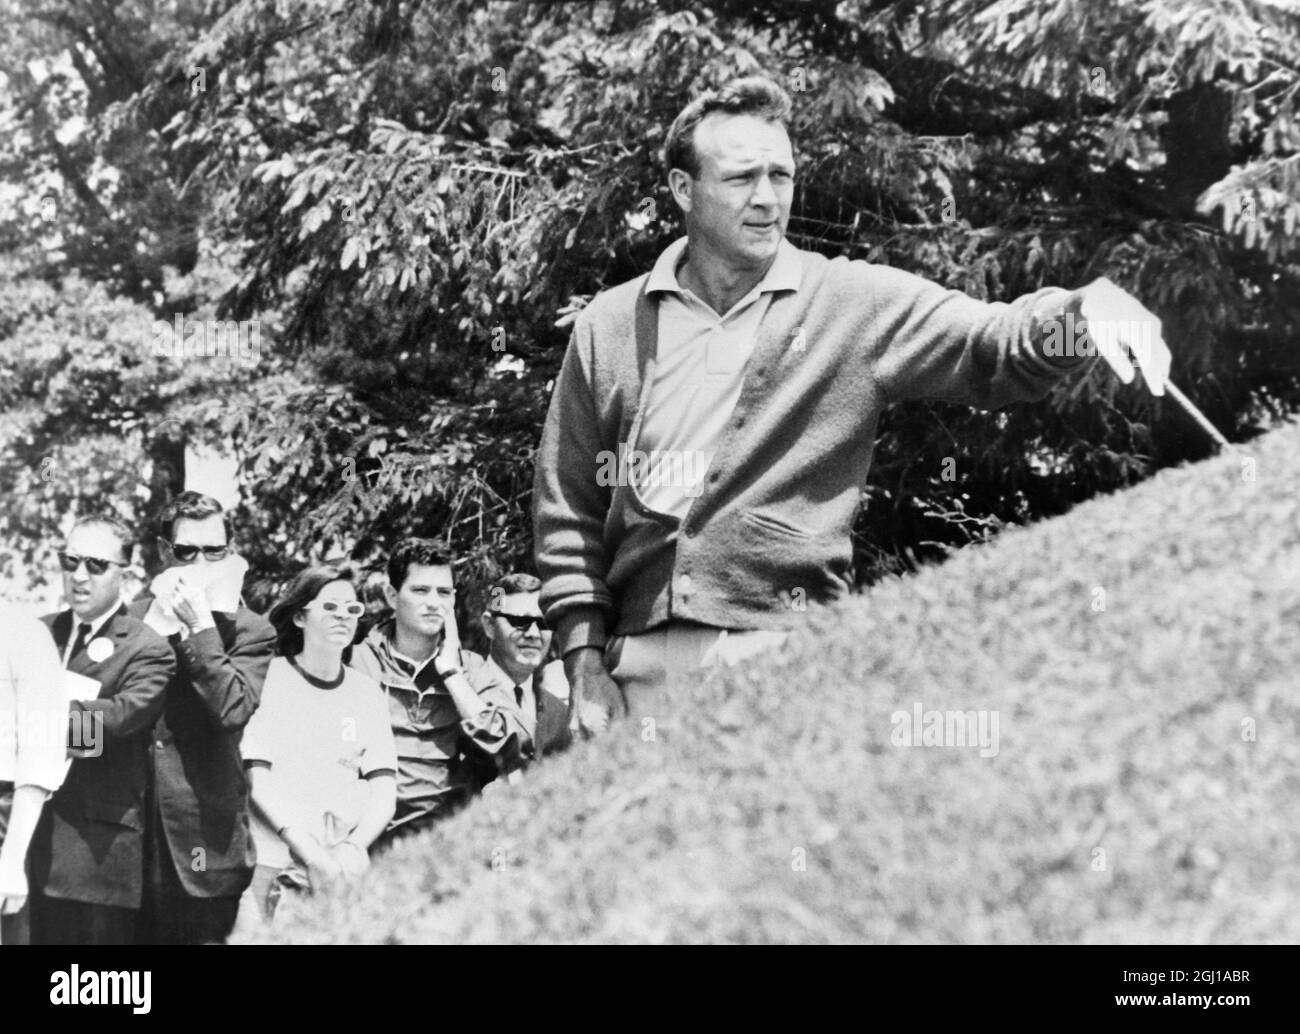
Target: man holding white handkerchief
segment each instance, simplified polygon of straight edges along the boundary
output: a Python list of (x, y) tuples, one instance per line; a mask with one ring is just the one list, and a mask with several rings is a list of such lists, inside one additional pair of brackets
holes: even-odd
[(231, 551), (227, 516), (216, 499), (194, 492), (184, 492), (167, 505), (159, 516), (159, 552), (166, 567), (152, 582), (150, 595), (132, 604), (130, 612), (167, 637), (176, 656), (177, 669), (152, 740), (153, 775), (146, 833), (145, 894), (138, 940), (149, 945), (223, 942), (234, 925), (240, 897), (252, 878), (255, 856), (249, 829), (249, 796), (239, 748), (245, 726), (257, 708), (276, 639), (272, 625), (239, 601), (247, 562)]

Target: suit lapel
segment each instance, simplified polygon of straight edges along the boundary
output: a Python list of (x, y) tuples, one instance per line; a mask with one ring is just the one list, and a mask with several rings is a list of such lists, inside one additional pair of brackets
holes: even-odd
[[(100, 629), (91, 636), (81, 654), (71, 659), (67, 670), (93, 678), (101, 683), (101, 696), (107, 680), (96, 678), (95, 670), (112, 660), (113, 656), (125, 647), (130, 634), (130, 629), (123, 620), (127, 610), (124, 605), (119, 607)], [(114, 651), (100, 661), (92, 660), (89, 654), (90, 644), (100, 639), (107, 639), (112, 645)]]
[(213, 611), (213, 617), (219, 639), (223, 645), (233, 643), (235, 639), (235, 632), (237, 625), (237, 614), (232, 612), (221, 612)]
[(71, 610), (65, 610), (55, 615), (52, 623), (51, 630), (61, 660), (67, 647), (73, 623)]
[(129, 625), (125, 619), (129, 617), (124, 604), (113, 615), (99, 632), (97, 637), (106, 637), (112, 641), (115, 651), (124, 646), (132, 634)]
[(530, 690), (532, 694), (534, 703), (534, 757), (540, 760), (543, 754), (542, 733), (544, 718), (544, 703), (541, 689), (542, 683), (542, 673), (545, 667), (545, 662), (530, 678)]

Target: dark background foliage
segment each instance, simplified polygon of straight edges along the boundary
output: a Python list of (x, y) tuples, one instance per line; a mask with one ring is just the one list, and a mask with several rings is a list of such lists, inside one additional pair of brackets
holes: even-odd
[[(643, 272), (682, 228), (665, 192), (658, 151), (671, 118), (697, 91), (741, 73), (767, 72), (793, 91), (800, 175), (789, 236), (801, 247), (896, 265), (987, 300), (1108, 275), (1158, 312), (1175, 355), (1173, 378), (1231, 438), (1248, 438), (1300, 404), (1297, 246), (1300, 242), (1300, 14), (1264, 0), (1102, 2), (877, 0), (595, 4), (420, 2), (83, 2), (39, 0), (3, 7), (0, 174), (0, 399), (2, 406), (0, 561), (19, 595), (49, 577), (50, 550), (70, 512), (109, 505), (140, 525), (183, 483), (185, 445), (216, 444), (240, 460), (240, 540), (262, 600), (305, 559), (345, 555), (372, 566), (401, 535), (440, 537), (457, 549), (468, 600), (498, 571), (529, 567), (531, 457), (572, 317), (597, 291)], [(938, 403), (898, 406), (886, 416), (855, 539), (860, 582), (904, 572), (1012, 523), (1051, 515), (1212, 448), (1179, 410), (1098, 370), (1038, 404), (990, 414)], [(263, 348), (256, 363), (162, 359), (151, 354), (152, 320), (258, 320)]]

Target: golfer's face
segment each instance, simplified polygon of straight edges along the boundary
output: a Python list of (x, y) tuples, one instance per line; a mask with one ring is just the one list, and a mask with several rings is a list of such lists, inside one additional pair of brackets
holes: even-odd
[(793, 193), (795, 166), (789, 137), (783, 127), (755, 116), (714, 113), (703, 119), (694, 132), (694, 144), (700, 167), (698, 175), (691, 180), (687, 222), (691, 240), (738, 270), (760, 268), (772, 261), (787, 227)]

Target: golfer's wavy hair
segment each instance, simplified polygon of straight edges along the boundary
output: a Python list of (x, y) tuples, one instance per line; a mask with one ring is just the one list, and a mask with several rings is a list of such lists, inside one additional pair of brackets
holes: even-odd
[[(276, 652), (278, 656), (294, 657), (301, 653), (304, 647), (303, 631), (294, 622), (294, 615), (309, 605), (326, 585), (339, 581), (349, 582), (356, 590), (359, 584), (357, 576), (353, 569), (347, 566), (319, 565), (303, 570), (291, 580), (280, 599), (270, 610), (267, 616), (276, 632)], [(344, 653), (344, 663), (350, 661), (350, 646)]]
[(732, 81), (718, 89), (709, 91), (691, 101), (674, 120), (669, 130), (664, 148), (664, 161), (667, 171), (680, 168), (693, 176), (699, 175), (699, 161), (694, 144), (694, 131), (701, 121), (710, 114), (720, 112), (735, 115), (752, 115), (788, 128), (792, 107), (791, 97), (783, 87), (765, 76), (750, 76)]

